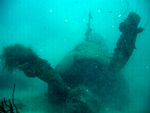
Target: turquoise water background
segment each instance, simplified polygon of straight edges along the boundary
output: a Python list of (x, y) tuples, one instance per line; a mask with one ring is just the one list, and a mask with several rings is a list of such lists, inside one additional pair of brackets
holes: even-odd
[[(130, 59), (124, 68), (124, 72), (126, 76), (126, 79), (129, 84), (131, 92), (130, 93), (130, 97), (132, 100), (127, 111), (130, 113), (146, 113), (150, 108), (150, 24), (146, 24), (150, 19), (150, 0), (86, 0), (0, 0), (0, 54), (2, 51), (2, 47), (13, 44), (18, 43), (22, 44), (26, 46), (31, 46), (41, 58), (48, 60), (53, 68), (62, 60), (62, 58), (78, 44), (84, 41), (86, 29), (87, 29), (88, 17), (90, 10), (92, 15), (91, 24), (92, 32), (101, 34), (104, 39), (109, 51), (113, 53), (114, 48), (116, 47), (116, 43), (119, 38), (121, 33), (118, 28), (120, 23), (128, 16), (129, 12), (136, 12), (141, 18), (140, 27), (144, 27), (145, 29), (142, 33), (138, 35), (136, 43), (136, 48), (133, 53)], [(25, 80), (30, 84), (35, 80), (28, 81), (27, 77), (23, 76), (18, 79)], [(33, 87), (41, 83), (41, 87), (45, 87), (45, 84), (38, 81), (36, 82)]]

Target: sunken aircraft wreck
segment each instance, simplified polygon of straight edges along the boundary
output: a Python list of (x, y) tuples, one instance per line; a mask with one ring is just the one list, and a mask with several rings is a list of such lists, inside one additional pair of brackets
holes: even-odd
[[(33, 50), (20, 44), (13, 45), (4, 47), (1, 57), (2, 62), (4, 67), (9, 71), (13, 71), (14, 69), (18, 69), (24, 72), (25, 75), (29, 77), (37, 77), (48, 84), (48, 98), (50, 102), (58, 106), (64, 106), (66, 113), (97, 113), (100, 111), (101, 107), (106, 105), (115, 109), (120, 110), (124, 109), (123, 107), (128, 105), (129, 101), (130, 101), (127, 96), (128, 88), (122, 72), (121, 74), (121, 70), (125, 65), (129, 59), (132, 54), (134, 49), (136, 48), (135, 45), (137, 35), (143, 31), (143, 28), (137, 26), (139, 25), (140, 19), (139, 15), (138, 15), (133, 12), (132, 11), (124, 21), (120, 23), (119, 29), (122, 33), (117, 43), (117, 47), (114, 50), (114, 54), (108, 52), (105, 46), (102, 42), (97, 42), (90, 39), (89, 35), (92, 29), (90, 27), (90, 22), (88, 25), (88, 29), (86, 33), (86, 41), (78, 45), (63, 58), (62, 60), (54, 69), (51, 67), (49, 62), (43, 59), (39, 58)], [(89, 13), (90, 17), (91, 19), (91, 15)]]

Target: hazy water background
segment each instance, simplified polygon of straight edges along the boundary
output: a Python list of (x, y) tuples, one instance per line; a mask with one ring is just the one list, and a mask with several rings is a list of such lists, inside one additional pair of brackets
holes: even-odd
[[(66, 54), (70, 51), (78, 44), (84, 41), (86, 29), (87, 29), (88, 15), (90, 10), (92, 14), (91, 26), (93, 30), (92, 32), (101, 34), (105, 41), (110, 52), (116, 47), (116, 43), (121, 34), (118, 28), (119, 24), (125, 19), (130, 12), (135, 12), (140, 15), (141, 19), (139, 26), (144, 27), (149, 20), (150, 10), (150, 0), (85, 0), (23, 0), (0, 0), (0, 54), (3, 46), (19, 43), (27, 46), (31, 46), (37, 53), (40, 57), (47, 60), (51, 63), (52, 67), (55, 67)], [(136, 45), (137, 49), (133, 53), (125, 68), (124, 72), (126, 76), (126, 79), (130, 85), (131, 92), (130, 93), (130, 97), (132, 101), (126, 111), (133, 113), (144, 113), (148, 112), (150, 105), (150, 40), (150, 25), (148, 25), (143, 32), (137, 38)], [(12, 84), (16, 82), (16, 89), (33, 91), (46, 92), (47, 84), (38, 79), (28, 78), (21, 72), (15, 71), (12, 75), (2, 71), (0, 74), (0, 80), (7, 81), (5, 84), (0, 84), (0, 89), (12, 88)]]

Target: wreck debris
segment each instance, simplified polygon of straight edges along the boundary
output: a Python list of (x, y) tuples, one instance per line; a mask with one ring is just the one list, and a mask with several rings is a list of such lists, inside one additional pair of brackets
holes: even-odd
[[(128, 17), (120, 25), (119, 29), (122, 33), (117, 43), (117, 47), (113, 56), (112, 60), (110, 59), (111, 55), (106, 54), (101, 48), (100, 44), (88, 41), (77, 46), (74, 51), (70, 52), (71, 56), (73, 53), (73, 57), (70, 56), (71, 62), (67, 59), (69, 66), (67, 64), (65, 68), (70, 68), (64, 72), (64, 65), (62, 65), (62, 68), (58, 67), (57, 69), (61, 71), (60, 72), (53, 69), (47, 61), (40, 58), (35, 54), (31, 48), (28, 48), (21, 45), (17, 44), (10, 46), (4, 47), (3, 52), (1, 56), (4, 66), (9, 71), (13, 71), (13, 69), (18, 69), (24, 72), (26, 76), (31, 77), (37, 77), (44, 81), (48, 83), (49, 88), (48, 97), (57, 105), (67, 105), (66, 109), (68, 113), (99, 113), (99, 97), (102, 98), (101, 104), (107, 100), (107, 104), (111, 102), (114, 104), (114, 98), (116, 104), (117, 100), (120, 106), (120, 97), (123, 98), (121, 104), (127, 103), (126, 99), (125, 90), (123, 86), (125, 86), (124, 79), (119, 76), (119, 81), (122, 79), (121, 83), (117, 81), (117, 76), (113, 81), (109, 75), (110, 73), (114, 75), (122, 69), (132, 54), (133, 50), (136, 48), (135, 45), (137, 34), (143, 31), (143, 28), (137, 28), (140, 21), (140, 17), (134, 13), (130, 13)], [(87, 36), (87, 41), (91, 31), (90, 28), (90, 22), (88, 24), (88, 28), (86, 36)], [(90, 12), (89, 14), (89, 22), (92, 17)], [(90, 49), (89, 49), (88, 45), (92, 45)], [(88, 50), (85, 52), (83, 52), (83, 49)], [(91, 80), (93, 82), (86, 82)], [(103, 74), (106, 75), (108, 76), (103, 76)], [(106, 98), (108, 99), (103, 99), (103, 97)], [(96, 50), (93, 52), (94, 48)], [(103, 77), (101, 80), (101, 75)], [(89, 57), (90, 55), (93, 57)], [(102, 59), (102, 55), (104, 56)]]
[(69, 111), (69, 113), (98, 113), (100, 109), (98, 102), (100, 102), (97, 100), (99, 100), (98, 96), (94, 94), (91, 90), (88, 90), (88, 87), (87, 87), (83, 85), (80, 85), (78, 86), (72, 90), (68, 96), (66, 103), (67, 107), (66, 111)]
[[(4, 100), (1, 102), (1, 105), (0, 105), (0, 113), (7, 113), (10, 112), (10, 113), (19, 113), (16, 105), (15, 105), (15, 103), (14, 103), (14, 91), (15, 91), (15, 83), (13, 88), (13, 93), (12, 93), (12, 103), (10, 99), (8, 100), (8, 102), (6, 102), (5, 97)], [(16, 112), (14, 112), (14, 108), (15, 108), (15, 110)], [(15, 107), (13, 108), (13, 107)]]
[(15, 88), (15, 84), (14, 84), (12, 96), (12, 105), (15, 107), (16, 113), (19, 113), (17, 107), (14, 103), (14, 94)]
[(4, 67), (5, 68), (9, 71), (13, 71), (13, 69), (19, 69), (19, 70), (24, 72), (26, 76), (31, 77), (37, 77), (44, 81), (50, 85), (53, 86), (53, 90), (57, 96), (58, 96), (62, 103), (64, 99), (65, 99), (69, 92), (68, 86), (60, 76), (57, 72), (55, 72), (47, 61), (40, 58), (35, 54), (31, 48), (24, 47), (24, 46), (20, 44), (17, 44), (9, 46), (3, 48), (3, 52), (1, 56), (1, 57)]
[(120, 23), (119, 29), (122, 33), (116, 45), (118, 46), (114, 49), (114, 54), (112, 59), (109, 65), (107, 71), (106, 69), (106, 73), (110, 73), (110, 72), (114, 74), (115, 74), (124, 67), (127, 62), (132, 54), (134, 49), (136, 49), (135, 44), (137, 35), (143, 31), (144, 29), (140, 27), (138, 29), (138, 25), (139, 23), (141, 18), (140, 17), (140, 16), (135, 13), (131, 12), (128, 16), (124, 21)]
[[(15, 44), (14, 46), (8, 46), (5, 48), (4, 49), (2, 56), (3, 57), (2, 59), (4, 63), (8, 61), (9, 59), (14, 60), (16, 61), (15, 65), (10, 65), (10, 63), (5, 64), (5, 66), (9, 65), (8, 67), (13, 69), (18, 68), (19, 70), (24, 72), (26, 76), (31, 77), (37, 77), (44, 81), (48, 83), (50, 89), (51, 87), (51, 93), (47, 96), (51, 98), (49, 99), (57, 105), (62, 105), (66, 104), (66, 101), (70, 92), (72, 89), (63, 79), (57, 72), (55, 72), (47, 61), (40, 58), (34, 54), (31, 51), (28, 52), (29, 48), (23, 47), (25, 46)], [(75, 104), (77, 105), (81, 104), (83, 100), (80, 97), (76, 102)], [(76, 108), (72, 108), (75, 109), (79, 109), (75, 106), (71, 106)], [(20, 49), (24, 51), (19, 52), (18, 50)], [(85, 107), (84, 106), (84, 108), (80, 108), (81, 112)], [(86, 107), (87, 106), (90, 105), (85, 103)], [(10, 52), (10, 50), (13, 50), (13, 52)], [(30, 53), (31, 52), (31, 54), (30, 56), (28, 53)], [(27, 55), (26, 55), (26, 51), (27, 53)], [(20, 52), (21, 54), (21, 55), (19, 54)], [(9, 58), (8, 56), (9, 53)], [(24, 53), (25, 55), (23, 55)], [(70, 99), (72, 99), (71, 97)], [(20, 57), (21, 56), (23, 57)], [(90, 109), (90, 106), (89, 107)]]
[(92, 30), (92, 28), (90, 26), (90, 20), (92, 19), (91, 10), (89, 13), (89, 19), (87, 24), (88, 28), (85, 34), (86, 38), (85, 40), (88, 41), (89, 39), (90, 34)]

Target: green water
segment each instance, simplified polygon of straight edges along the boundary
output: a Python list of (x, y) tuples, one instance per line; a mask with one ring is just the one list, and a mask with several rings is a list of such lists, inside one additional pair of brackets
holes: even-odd
[[(69, 51), (73, 50), (76, 45), (85, 41), (85, 33), (87, 29), (87, 25), (89, 18), (89, 12), (91, 11), (92, 18), (90, 24), (92, 29), (92, 33), (96, 33), (100, 34), (110, 53), (113, 53), (116, 47), (116, 43), (119, 38), (121, 34), (118, 28), (120, 23), (128, 16), (129, 12), (134, 12), (138, 14), (141, 18), (140, 22), (139, 27), (144, 27), (145, 30), (137, 36), (136, 43), (136, 48), (133, 53), (129, 60), (121, 72), (124, 74), (129, 90), (126, 94), (129, 100), (128, 105), (124, 106), (122, 110), (118, 110), (111, 108), (104, 104), (100, 106), (100, 113), (150, 113), (150, 45), (150, 23), (150, 1), (148, 0), (89, 0), (0, 0), (0, 53), (1, 55), (3, 46), (6, 46), (18, 43), (28, 47), (30, 46), (37, 54), (41, 58), (46, 60), (50, 63), (53, 68), (60, 62)], [(13, 84), (16, 84), (16, 89), (15, 93), (16, 103), (19, 107), (18, 108), (21, 112), (32, 113), (53, 113), (57, 112), (61, 113), (64, 109), (47, 102), (47, 97), (46, 97), (48, 85), (44, 82), (37, 78), (29, 78), (24, 75), (24, 73), (17, 70), (11, 73), (1, 70), (0, 75), (0, 100), (4, 100), (2, 98), (11, 99)], [(0, 67), (2, 70), (2, 63), (0, 63)], [(20, 106), (17, 104), (23, 104)], [(96, 38), (95, 40), (100, 40)], [(114, 100), (114, 105), (116, 104)]]

